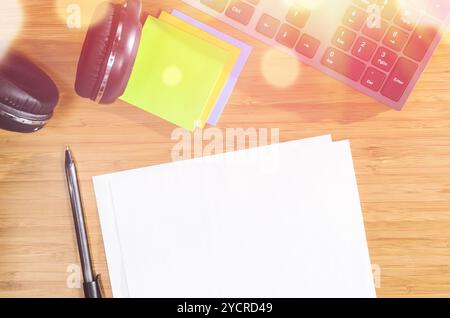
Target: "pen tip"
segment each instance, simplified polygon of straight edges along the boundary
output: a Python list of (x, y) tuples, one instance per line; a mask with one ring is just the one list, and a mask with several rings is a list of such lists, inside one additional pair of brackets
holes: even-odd
[(73, 161), (72, 156), (72, 154), (69, 146), (67, 146), (65, 152), (65, 158), (66, 162), (71, 162)]

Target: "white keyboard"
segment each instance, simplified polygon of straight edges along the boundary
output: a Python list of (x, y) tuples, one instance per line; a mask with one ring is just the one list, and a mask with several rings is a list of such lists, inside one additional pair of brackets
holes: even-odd
[(450, 9), (450, 0), (269, 0), (182, 0), (194, 7), (270, 45), (278, 48), (294, 56), (303, 62), (314, 67), (387, 105), (399, 110), (403, 107), (441, 39), (442, 34), (448, 25)]

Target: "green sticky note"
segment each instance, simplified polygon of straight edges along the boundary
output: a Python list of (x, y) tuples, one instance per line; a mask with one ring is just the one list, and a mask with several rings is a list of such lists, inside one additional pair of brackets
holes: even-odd
[(146, 111), (191, 131), (198, 127), (203, 127), (202, 115), (208, 105), (208, 101), (218, 82), (228, 59), (227, 51), (178, 28), (166, 22), (158, 20), (149, 16), (144, 26), (139, 49), (133, 70), (125, 92), (121, 99)]
[(210, 96), (208, 103), (201, 117), (201, 121), (206, 123), (209, 118), (212, 111), (218, 100), (219, 99), (223, 89), (227, 82), (241, 52), (239, 48), (211, 34), (164, 11), (160, 15), (159, 20), (169, 23), (174, 26), (213, 44), (227, 51), (228, 57), (225, 63), (224, 68), (215, 87)]

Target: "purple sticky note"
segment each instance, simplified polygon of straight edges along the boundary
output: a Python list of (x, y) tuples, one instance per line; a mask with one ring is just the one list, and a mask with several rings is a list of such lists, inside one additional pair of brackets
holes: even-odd
[(233, 91), (239, 77), (249, 57), (252, 50), (252, 47), (238, 40), (215, 29), (177, 10), (173, 10), (172, 15), (200, 29), (235, 46), (241, 49), (241, 53), (233, 69), (209, 118), (208, 123), (215, 126), (218, 122), (221, 115)]

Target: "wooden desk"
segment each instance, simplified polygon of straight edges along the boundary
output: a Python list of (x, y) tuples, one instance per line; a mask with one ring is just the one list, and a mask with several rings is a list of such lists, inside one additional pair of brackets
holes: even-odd
[[(335, 139), (351, 139), (372, 262), (381, 268), (381, 285), (378, 296), (450, 296), (450, 35), (445, 38), (402, 113), (392, 110), (310, 68), (300, 65), (300, 76), (289, 88), (275, 88), (262, 77), (261, 60), (268, 47), (175, 0), (166, 1), (144, 0), (145, 11), (156, 15), (160, 9), (178, 8), (193, 16), (254, 45), (255, 49), (220, 122), (220, 128), (251, 127), (280, 128), (281, 141), (332, 133)], [(63, 151), (66, 145), (71, 145), (77, 160), (96, 272), (103, 273), (103, 282), (107, 295), (111, 295), (106, 263), (91, 177), (95, 175), (170, 161), (170, 152), (175, 143), (170, 139), (174, 126), (122, 102), (109, 106), (100, 106), (76, 96), (73, 89), (77, 61), (85, 31), (66, 28), (64, 21), (55, 13), (53, 0), (44, 0), (37, 5), (34, 1), (22, 1), (25, 18), (22, 31), (13, 46), (33, 59), (53, 77), (61, 91), (61, 102), (48, 127), (36, 134), (28, 136), (0, 131), (0, 296), (24, 296), (75, 297), (82, 296), (82, 290), (67, 288), (68, 266), (78, 263), (77, 249), (63, 166)], [(290, 57), (279, 57), (279, 62), (289, 63)]]

